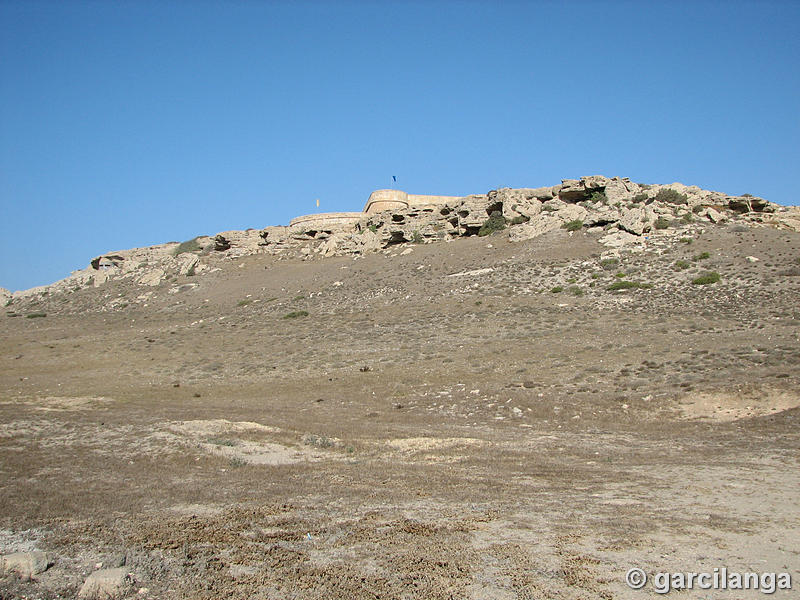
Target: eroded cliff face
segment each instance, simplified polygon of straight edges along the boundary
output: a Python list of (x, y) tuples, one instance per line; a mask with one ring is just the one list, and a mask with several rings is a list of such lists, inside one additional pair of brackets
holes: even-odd
[(736, 222), (748, 226), (772, 226), (800, 230), (800, 211), (796, 208), (786, 208), (751, 195), (733, 196), (681, 184), (649, 185), (634, 183), (627, 178), (596, 176), (564, 180), (555, 186), (517, 189), (505, 188), (463, 198), (437, 197), (435, 203), (397, 207), (377, 213), (361, 213), (361, 218), (339, 218), (295, 219), (292, 225), (223, 232), (214, 236), (199, 236), (190, 241), (112, 252), (94, 258), (88, 266), (53, 284), (11, 294), (2, 290), (0, 300), (5, 304), (21, 299), (73, 292), (88, 286), (100, 287), (110, 280), (129, 280), (144, 288), (157, 286), (180, 275), (200, 276), (215, 269), (209, 256), (232, 258), (262, 253), (291, 257), (360, 255), (407, 243), (430, 243), (486, 234), (508, 228), (508, 239), (513, 242), (531, 239), (555, 229), (584, 230), (603, 234), (600, 242), (611, 248), (640, 243), (645, 238), (686, 228)]

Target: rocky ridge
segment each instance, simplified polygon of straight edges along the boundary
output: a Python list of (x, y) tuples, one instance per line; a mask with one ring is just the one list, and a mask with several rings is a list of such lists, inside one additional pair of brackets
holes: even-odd
[(452, 203), (390, 210), (363, 217), (356, 225), (332, 226), (327, 229), (310, 229), (308, 225), (267, 227), (260, 230), (226, 231), (213, 236), (199, 236), (182, 244), (176, 242), (108, 253), (94, 258), (88, 266), (55, 283), (13, 293), (0, 288), (0, 301), (5, 305), (75, 292), (87, 287), (100, 287), (112, 280), (128, 280), (144, 288), (157, 286), (178, 276), (197, 276), (217, 270), (215, 259), (233, 259), (254, 254), (266, 253), (288, 258), (305, 258), (363, 254), (380, 251), (391, 252), (391, 247), (400, 244), (446, 242), (456, 238), (487, 234), (509, 227), (508, 238), (511, 242), (527, 240), (559, 228), (603, 234), (599, 241), (613, 251), (622, 247), (633, 247), (656, 236), (699, 224), (739, 223), (749, 226), (770, 226), (800, 231), (800, 210), (796, 207), (784, 207), (752, 195), (732, 196), (678, 183), (663, 185), (638, 184), (624, 178), (594, 175), (575, 179), (564, 179), (560, 184), (548, 187), (492, 190), (485, 194), (467, 196)]

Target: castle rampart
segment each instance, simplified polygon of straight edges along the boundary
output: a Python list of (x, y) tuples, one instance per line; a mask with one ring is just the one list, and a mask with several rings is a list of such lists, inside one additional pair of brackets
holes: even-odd
[(448, 203), (454, 203), (462, 198), (453, 196), (413, 195), (400, 190), (387, 189), (373, 191), (370, 195), (363, 212), (351, 212), (321, 213), (301, 216), (291, 220), (290, 227), (306, 230), (321, 230), (340, 229), (354, 224), (366, 216), (378, 213), (387, 210), (393, 210), (430, 205), (440, 205)]
[(433, 205), (439, 205), (460, 200), (460, 197), (450, 196), (419, 195), (409, 194), (399, 190), (385, 189), (373, 191), (370, 196), (364, 209), (364, 213), (368, 215), (377, 213), (387, 210), (391, 210), (418, 206)]

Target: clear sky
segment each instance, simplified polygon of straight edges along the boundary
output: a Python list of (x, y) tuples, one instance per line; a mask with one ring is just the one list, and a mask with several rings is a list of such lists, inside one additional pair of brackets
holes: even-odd
[(361, 210), (371, 190), (390, 187), (393, 174), (400, 189), (421, 194), (465, 195), (502, 187), (536, 187), (586, 175), (627, 176), (641, 183), (681, 182), (730, 193), (752, 193), (783, 204), (796, 204), (800, 153), (800, 2), (676, 2), (256, 2), (148, 1), (128, 2), (0, 2), (0, 286), (13, 290), (54, 282), (101, 253), (237, 229), (288, 223), (293, 216), (320, 211)]

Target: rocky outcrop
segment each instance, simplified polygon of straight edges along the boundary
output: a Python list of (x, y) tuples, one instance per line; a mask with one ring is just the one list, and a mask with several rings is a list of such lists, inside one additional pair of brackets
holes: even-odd
[(30, 579), (36, 575), (45, 571), (48, 567), (50, 563), (46, 553), (39, 551), (34, 551), (30, 552), (20, 552), (8, 554), (0, 556), (0, 574), (13, 574), (22, 579)]
[(223, 252), (229, 250), (232, 246), (231, 242), (227, 238), (220, 234), (217, 234), (214, 239), (214, 250), (219, 252)]
[(600, 233), (599, 241), (611, 248), (634, 245), (646, 237), (698, 222), (712, 225), (728, 221), (800, 229), (800, 214), (753, 196), (732, 196), (678, 183), (663, 185), (637, 184), (626, 178), (593, 175), (574, 179), (564, 179), (558, 185), (533, 188), (504, 188), (464, 197), (406, 195), (399, 203), (397, 190), (391, 190), (391, 198), (372, 194), (368, 212), (309, 215), (293, 219), (289, 226), (273, 226), (262, 229), (224, 231), (214, 236), (199, 236), (181, 244), (177, 242), (104, 254), (93, 259), (87, 267), (52, 285), (14, 293), (0, 290), (0, 302), (6, 303), (53, 294), (74, 292), (88, 286), (101, 287), (113, 280), (129, 280), (139, 286), (156, 287), (178, 276), (195, 276), (211, 270), (210, 262), (261, 253), (306, 259), (317, 256), (355, 255), (384, 250), (399, 244), (428, 243), (484, 234), (493, 228), (484, 226), (494, 213), (506, 227), (509, 241), (516, 242), (531, 239), (562, 227), (575, 231), (583, 229)]
[(121, 567), (95, 571), (89, 575), (78, 593), (78, 598), (82, 600), (110, 600), (119, 599), (125, 596), (133, 588), (133, 580), (131, 575), (125, 568)]

